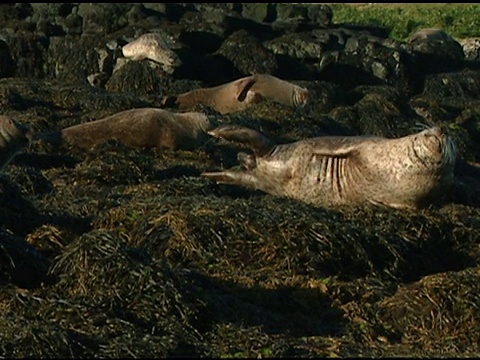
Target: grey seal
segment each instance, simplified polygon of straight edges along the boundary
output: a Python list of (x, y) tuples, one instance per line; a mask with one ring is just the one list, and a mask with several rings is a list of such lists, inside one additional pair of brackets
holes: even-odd
[(328, 136), (305, 139), (296, 142), (278, 145), (256, 130), (234, 125), (225, 125), (209, 131), (211, 136), (245, 144), (253, 150), (255, 154), (239, 153), (238, 158), (241, 166), (217, 172), (204, 172), (202, 175), (219, 183), (238, 185), (259, 190), (273, 195), (289, 197), (320, 207), (355, 206), (369, 203), (397, 208), (422, 208), (438, 200), (453, 182), (453, 171), (456, 155), (456, 148), (450, 136), (440, 127), (432, 127), (404, 137), (396, 138), (388, 138), (369, 136)]
[(63, 143), (72, 144), (81, 148), (87, 149), (111, 139), (116, 140), (130, 147), (166, 149), (176, 150), (181, 149), (193, 149), (201, 145), (209, 138), (207, 132), (210, 128), (210, 121), (207, 115), (197, 112), (174, 113), (167, 110), (155, 108), (137, 108), (119, 112), (101, 119), (88, 122), (68, 127), (61, 130), (45, 134), (36, 134), (35, 139), (42, 140), (59, 145)]
[(308, 99), (309, 93), (307, 89), (287, 81), (271, 75), (265, 74), (255, 74), (213, 87), (196, 89), (179, 95), (165, 97), (162, 101), (162, 106), (176, 108), (183, 110), (191, 109), (200, 104), (210, 107), (222, 114), (226, 114), (244, 110), (252, 105), (260, 102), (267, 98), (282, 104), (295, 107), (299, 107), (305, 105)]
[(175, 67), (181, 66), (182, 62), (176, 53), (170, 49), (165, 38), (161, 34), (152, 32), (144, 34), (132, 41), (122, 47), (123, 56), (132, 60), (137, 61), (145, 59), (149, 59), (158, 63), (161, 64), (164, 70), (169, 73), (173, 73)]

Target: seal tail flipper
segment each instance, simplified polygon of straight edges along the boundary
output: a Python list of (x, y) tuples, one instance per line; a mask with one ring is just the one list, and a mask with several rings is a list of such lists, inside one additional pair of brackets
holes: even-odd
[(207, 132), (208, 134), (216, 138), (220, 138), (229, 141), (237, 142), (245, 145), (254, 150), (255, 154), (258, 156), (262, 156), (270, 152), (276, 145), (274, 142), (258, 131), (245, 127), (237, 125), (223, 125)]
[(252, 76), (248, 76), (248, 77), (238, 80), (237, 86), (236, 99), (241, 102), (245, 101), (247, 97), (248, 91), (252, 88), (256, 81), (256, 79)]

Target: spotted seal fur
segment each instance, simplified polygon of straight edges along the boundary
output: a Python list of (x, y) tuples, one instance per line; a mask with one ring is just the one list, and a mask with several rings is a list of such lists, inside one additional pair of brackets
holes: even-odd
[(439, 199), (452, 183), (456, 151), (452, 140), (441, 127), (434, 127), (400, 138), (388, 138), (369, 136), (330, 136), (311, 138), (291, 143), (278, 145), (256, 130), (234, 125), (224, 125), (208, 132), (214, 137), (242, 143), (253, 149), (254, 154), (238, 153), (238, 159), (241, 166), (217, 172), (204, 172), (202, 175), (219, 183), (237, 185), (260, 190), (273, 195), (291, 197), (320, 207), (353, 206), (369, 203), (397, 208), (422, 208)]
[(227, 114), (243, 110), (266, 99), (270, 99), (288, 106), (299, 107), (305, 105), (308, 99), (309, 94), (308, 89), (299, 86), (287, 81), (271, 75), (265, 74), (255, 74), (213, 87), (196, 89), (176, 96), (167, 96), (162, 101), (162, 106), (186, 110), (191, 109), (200, 104), (210, 107), (222, 114)]
[(72, 144), (87, 149), (111, 139), (116, 140), (130, 147), (145, 148), (170, 149), (174, 150), (181, 149), (193, 149), (201, 145), (209, 138), (207, 132), (210, 128), (210, 121), (207, 115), (197, 112), (174, 113), (167, 110), (155, 108), (136, 108), (116, 113), (104, 118), (68, 127), (61, 130), (46, 134), (39, 134), (34, 138), (59, 145), (63, 143)]

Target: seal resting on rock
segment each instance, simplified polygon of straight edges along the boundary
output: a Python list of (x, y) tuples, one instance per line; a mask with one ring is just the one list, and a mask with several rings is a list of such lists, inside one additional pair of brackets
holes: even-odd
[(173, 73), (175, 67), (181, 66), (181, 61), (177, 54), (170, 49), (165, 39), (158, 33), (146, 33), (122, 47), (122, 52), (125, 58), (129, 58), (135, 61), (139, 61), (145, 59), (150, 59), (162, 65), (164, 70), (169, 73)]
[(439, 127), (432, 127), (417, 133), (396, 139), (368, 136), (329, 136), (312, 138), (287, 144), (277, 145), (258, 131), (235, 125), (224, 125), (208, 132), (211, 136), (245, 144), (253, 150), (255, 154), (238, 153), (238, 159), (241, 166), (218, 172), (205, 172), (201, 175), (219, 183), (238, 185), (260, 190), (273, 195), (291, 197), (320, 207), (331, 207), (344, 205), (355, 206), (368, 203), (396, 208), (422, 208), (436, 201), (453, 182), (453, 171), (456, 154), (456, 149), (450, 137)]
[(418, 30), (411, 35), (408, 40), (411, 44), (413, 42), (424, 41), (453, 41), (453, 38), (446, 32), (442, 29), (438, 28), (424, 28)]
[(15, 155), (30, 144), (29, 128), (18, 123), (12, 118), (8, 116), (0, 116), (0, 173), (4, 169), (7, 164), (12, 160)]
[(60, 144), (64, 142), (88, 149), (109, 139), (114, 139), (130, 147), (167, 149), (193, 149), (203, 144), (208, 138), (207, 132), (211, 126), (207, 115), (197, 112), (174, 113), (163, 109), (153, 108), (138, 108), (119, 112), (105, 118), (68, 127), (52, 133), (37, 135), (35, 138), (56, 144)]
[(175, 96), (171, 96), (165, 97), (162, 101), (163, 106), (184, 110), (191, 109), (200, 104), (210, 107), (222, 114), (227, 114), (243, 110), (249, 107), (253, 104), (261, 102), (263, 99), (268, 98), (283, 104), (296, 107), (305, 105), (308, 99), (308, 90), (299, 86), (271, 75), (263, 74), (256, 74), (245, 77), (220, 85), (214, 87), (197, 89)]

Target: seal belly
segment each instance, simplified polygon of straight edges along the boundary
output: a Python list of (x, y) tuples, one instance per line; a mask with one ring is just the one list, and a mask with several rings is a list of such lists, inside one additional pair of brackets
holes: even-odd
[(341, 205), (347, 203), (352, 203), (352, 198), (355, 198), (355, 194), (350, 194), (349, 190), (349, 184), (352, 180), (353, 172), (348, 158), (344, 157), (323, 156), (312, 154), (309, 160), (303, 168), (298, 168), (288, 187), (287, 196), (296, 198), (312, 204), (323, 206)]

